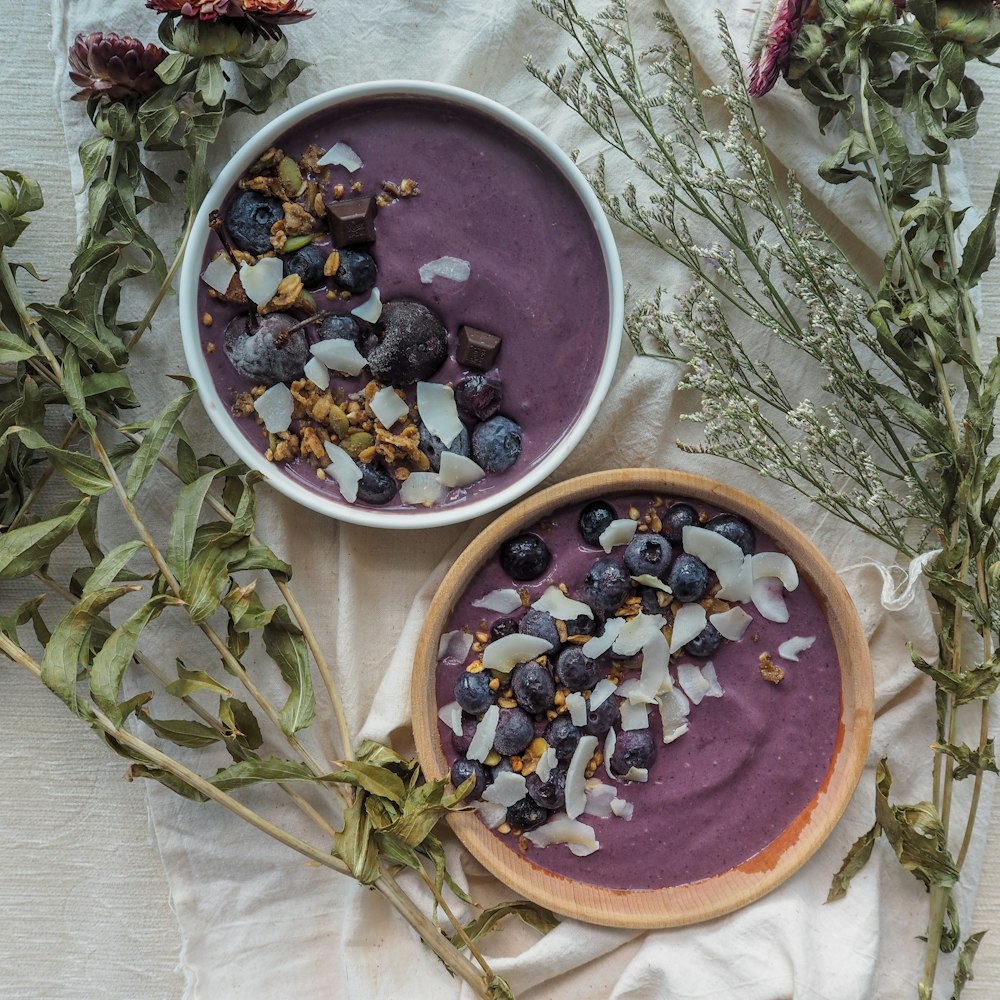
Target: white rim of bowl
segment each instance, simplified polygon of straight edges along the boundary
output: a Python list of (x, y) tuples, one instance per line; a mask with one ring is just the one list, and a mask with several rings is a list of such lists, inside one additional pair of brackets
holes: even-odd
[[(234, 155), (220, 173), (199, 210), (181, 269), (179, 305), (182, 342), (190, 372), (197, 382), (200, 399), (214, 427), (242, 462), (263, 474), (270, 485), (302, 506), (342, 521), (365, 526), (401, 529), (435, 527), (467, 521), (505, 506), (527, 494), (566, 460), (592, 423), (610, 387), (620, 348), (624, 317), (624, 284), (620, 261), (610, 225), (593, 190), (568, 155), (538, 128), (496, 101), (458, 87), (426, 81), (390, 80), (345, 86), (323, 93), (292, 107), (254, 134)], [(313, 114), (361, 98), (393, 96), (440, 98), (487, 113), (536, 146), (557, 167), (579, 196), (594, 227), (604, 257), (609, 293), (609, 319), (605, 354), (590, 399), (567, 432), (538, 463), (509, 486), (471, 502), (405, 513), (351, 505), (339, 498), (328, 499), (300, 485), (257, 450), (243, 434), (217, 390), (201, 346), (197, 303), (203, 255), (209, 233), (208, 218), (211, 207), (216, 206), (252, 163), (279, 135)]]

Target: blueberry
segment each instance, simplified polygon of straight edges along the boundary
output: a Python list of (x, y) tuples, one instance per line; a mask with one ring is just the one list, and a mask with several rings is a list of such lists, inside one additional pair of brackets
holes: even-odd
[(624, 555), (625, 569), (633, 576), (651, 575), (659, 578), (667, 569), (671, 561), (673, 553), (671, 545), (661, 534), (651, 533), (636, 534), (626, 547)]
[(376, 285), (378, 274), (378, 269), (375, 261), (371, 255), (363, 251), (350, 249), (343, 249), (339, 251), (340, 264), (333, 277), (334, 283), (353, 294), (360, 294), (371, 290)]
[(389, 503), (396, 496), (398, 484), (396, 479), (380, 460), (376, 460), (369, 463), (359, 461), (355, 463), (362, 472), (362, 476), (357, 486), (357, 500), (363, 503), (380, 506)]
[(289, 382), (302, 377), (304, 366), (310, 357), (308, 341), (302, 329), (289, 333), (288, 329), (296, 324), (296, 320), (286, 313), (277, 312), (261, 317), (251, 314), (239, 314), (230, 321), (224, 335), (224, 349), (228, 358), (238, 372), (258, 382), (270, 385), (280, 382)]
[(583, 589), (584, 600), (594, 609), (605, 613), (613, 611), (620, 607), (631, 590), (630, 576), (614, 558), (607, 557), (598, 559), (593, 563), (584, 580)]
[(477, 720), (473, 718), (462, 718), (462, 734), (459, 735), (452, 732), (451, 740), (454, 750), (459, 754), (466, 754), (476, 733), (478, 726)]
[(439, 370), (448, 357), (448, 334), (440, 318), (423, 304), (412, 300), (400, 299), (385, 303), (376, 327), (380, 342), (368, 354), (368, 361), (374, 378), (384, 385), (404, 386), (427, 379)]
[(255, 191), (245, 190), (235, 196), (225, 209), (224, 220), (225, 226), (231, 240), (241, 249), (256, 255), (267, 253), (273, 249), (271, 242), (272, 225), (285, 217), (282, 203), (277, 199)]
[(476, 426), (472, 434), (472, 458), (488, 473), (495, 474), (504, 472), (511, 468), (520, 456), (522, 445), (522, 430), (517, 423), (506, 417), (497, 415)]
[(467, 794), (466, 799), (471, 800), (477, 799), (481, 796), (487, 785), (487, 777), (485, 769), (481, 763), (463, 757), (456, 760), (451, 768), (450, 775), (451, 783), (456, 789), (472, 776), (476, 779), (471, 791)]
[(507, 809), (506, 820), (513, 830), (527, 831), (537, 828), (547, 821), (550, 814), (548, 810), (540, 806), (530, 798), (526, 796)]
[(519, 665), (514, 669), (512, 677), (512, 686), (514, 697), (520, 707), (529, 713), (536, 714), (544, 712), (554, 705), (555, 683), (548, 669), (534, 660)]
[(652, 587), (644, 586), (638, 586), (636, 592), (641, 600), (641, 609), (644, 614), (651, 615), (663, 613), (663, 605), (661, 605), (659, 595), (663, 594), (666, 599), (667, 606), (670, 602), (670, 596)]
[(526, 778), (526, 789), (529, 797), (538, 805), (549, 810), (559, 810), (565, 805), (565, 789), (566, 773), (560, 769), (553, 769), (550, 773), (548, 780), (543, 782), (537, 773), (533, 773)]
[(568, 714), (562, 714), (550, 722), (544, 732), (544, 739), (555, 751), (557, 760), (564, 763), (570, 761), (582, 735), (582, 731), (574, 725)]
[(755, 532), (751, 525), (741, 517), (733, 514), (724, 513), (712, 517), (705, 523), (704, 527), (721, 535), (739, 545), (744, 554), (749, 555), (754, 552), (756, 541)]
[(506, 540), (501, 546), (499, 553), (499, 560), (502, 568), (513, 580), (522, 581), (534, 579), (542, 575), (547, 569), (551, 560), (551, 554), (546, 544), (537, 534), (525, 533)]
[(596, 500), (586, 505), (579, 515), (578, 526), (582, 537), (589, 545), (598, 545), (600, 535), (617, 516), (615, 509), (610, 503), (604, 500)]
[(606, 659), (602, 657), (594, 659), (583, 653), (581, 648), (576, 646), (568, 646), (557, 655), (555, 667), (556, 674), (561, 684), (572, 691), (591, 690), (604, 671)]
[(489, 636), (491, 640), (496, 640), (518, 632), (518, 620), (510, 617), (503, 617), (496, 620), (490, 628)]
[(515, 773), (509, 757), (503, 756), (497, 764), (490, 769), (489, 774), (489, 780), (492, 784), (502, 773)]
[(501, 408), (503, 396), (502, 385), (498, 378), (476, 373), (462, 378), (454, 387), (456, 403), (459, 409), (465, 416), (478, 421), (485, 421), (495, 416)]
[(493, 747), (500, 753), (506, 756), (521, 754), (528, 746), (534, 737), (534, 724), (530, 715), (522, 709), (518, 708), (500, 710), (498, 722)]
[(582, 728), (584, 733), (603, 738), (611, 728), (620, 722), (620, 710), (618, 700), (613, 694), (603, 702), (595, 709), (590, 708), (589, 698), (587, 705), (588, 712), (586, 722)]
[(490, 688), (491, 675), (484, 671), (478, 673), (463, 672), (457, 679), (454, 690), (454, 697), (463, 711), (471, 715), (479, 715), (483, 713), (494, 703), (494, 693)]
[(610, 763), (612, 772), (616, 775), (623, 776), (633, 767), (649, 770), (656, 758), (656, 744), (650, 730), (627, 731), (617, 734), (615, 750)]
[(594, 617), (581, 614), (575, 618), (566, 620), (565, 624), (568, 635), (595, 635), (598, 630), (598, 622)]
[(687, 553), (681, 553), (675, 560), (670, 569), (666, 582), (676, 599), (683, 603), (690, 603), (700, 600), (707, 591), (709, 583), (709, 571), (707, 567), (700, 559)]
[(432, 470), (436, 472), (440, 469), (441, 456), (446, 450), (466, 457), (470, 456), (470, 439), (468, 430), (463, 426), (462, 430), (447, 446), (441, 439), (430, 432), (421, 420), (419, 426), (420, 438), (418, 447), (427, 457)]
[(553, 648), (557, 648), (561, 643), (559, 632), (554, 619), (551, 614), (537, 609), (529, 609), (519, 622), (518, 629), (520, 633), (537, 637), (547, 641)]
[(698, 636), (688, 642), (684, 648), (688, 655), (700, 658), (706, 658), (713, 655), (723, 644), (724, 638), (712, 624), (708, 623)]
[(325, 284), (324, 269), (327, 257), (327, 252), (315, 244), (311, 243), (283, 258), (283, 273), (286, 277), (291, 274), (298, 274), (302, 281), (303, 285), (306, 289), (315, 289)]
[(691, 505), (684, 503), (676, 503), (669, 508), (662, 520), (665, 534), (668, 540), (675, 544), (681, 544), (683, 527), (691, 525), (698, 525), (699, 519), (697, 512)]

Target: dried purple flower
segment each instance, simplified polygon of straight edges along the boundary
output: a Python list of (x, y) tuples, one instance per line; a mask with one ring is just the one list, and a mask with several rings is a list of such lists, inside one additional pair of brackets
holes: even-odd
[(752, 97), (761, 97), (773, 88), (779, 75), (787, 71), (794, 43), (800, 32), (806, 14), (811, 5), (811, 0), (762, 0), (752, 29), (749, 62), (749, 92)]
[(145, 45), (139, 40), (111, 32), (105, 33), (95, 32), (87, 35), (78, 34), (69, 51), (69, 75), (73, 83), (82, 89), (72, 96), (74, 100), (84, 101), (96, 96), (112, 101), (122, 101), (133, 97), (144, 99), (164, 85), (154, 70), (168, 56), (165, 50), (153, 44)]

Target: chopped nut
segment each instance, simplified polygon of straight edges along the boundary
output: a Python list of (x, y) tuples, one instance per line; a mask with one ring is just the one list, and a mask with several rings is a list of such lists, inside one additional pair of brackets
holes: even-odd
[(493, 691), (499, 690), (500, 686), (500, 682), (498, 678), (494, 677), (489, 683), (489, 688)]
[(284, 211), (284, 227), (288, 236), (305, 235), (313, 232), (315, 225), (315, 219), (308, 211), (295, 202), (285, 201), (282, 206)]
[(211, 354), (215, 353), (216, 347), (215, 343), (211, 341), (206, 343), (206, 353)]
[(468, 664), (465, 670), (470, 673), (478, 673), (483, 671), (484, 665), (482, 661), (477, 659)]
[(253, 398), (250, 393), (244, 392), (238, 394), (234, 399), (232, 410), (234, 416), (249, 416), (254, 413)]
[(765, 652), (759, 655), (759, 670), (762, 678), (767, 681), (773, 684), (777, 684), (785, 677), (785, 672), (782, 667), (774, 663), (769, 652)]
[(295, 304), (303, 289), (302, 279), (299, 275), (293, 272), (282, 279), (278, 286), (275, 296), (268, 302), (258, 307), (258, 313), (265, 314), (276, 311), (282, 311)]
[(640, 516), (640, 512), (635, 506), (631, 506), (628, 512), (628, 516), (631, 520), (638, 521)]
[(323, 468), (318, 468), (316, 471), (317, 478), (325, 481), (327, 478), (327, 474)]
[(394, 470), (396, 478), (400, 482), (405, 482), (409, 477), (411, 473), (409, 469), (404, 466), (400, 466)]
[(375, 201), (376, 205), (380, 208), (387, 208), (391, 203), (391, 199), (385, 194), (383, 193), (376, 196)]
[(649, 526), (653, 532), (659, 533), (662, 528), (662, 520), (655, 512), (650, 515)]
[(566, 691), (562, 689), (556, 691), (554, 698), (554, 702), (557, 706), (561, 706), (565, 705), (566, 697)]
[(523, 766), (523, 762), (520, 756), (516, 755), (512, 755), (509, 759), (513, 771), (517, 773), (521, 773)]
[(212, 313), (206, 311), (203, 315), (202, 320), (203, 325), (207, 327), (211, 327), (214, 322), (214, 318)]
[(501, 762), (501, 755), (495, 750), (491, 750), (483, 762), (486, 766), (495, 766)]
[(334, 186), (332, 194), (335, 200), (342, 200), (345, 194), (345, 190), (344, 185), (339, 183)]
[(517, 703), (516, 699), (509, 697), (500, 697), (497, 702), (500, 708), (512, 709), (517, 707)]
[(299, 162), (300, 167), (303, 173), (319, 174), (322, 168), (318, 165), (318, 160), (322, 158), (326, 151), (314, 144), (311, 144), (302, 156)]
[(404, 178), (401, 182), (399, 192), (402, 197), (412, 197), (419, 194), (419, 188), (416, 182), (409, 178)]
[(477, 631), (474, 637), (477, 641), (484, 644), (489, 641), (489, 633), (484, 631)]
[(363, 189), (363, 184), (359, 181), (355, 181), (351, 186), (350, 190), (354, 193), (360, 193)]
[(497, 828), (498, 832), (502, 834), (507, 834), (511, 833), (512, 829), (510, 825), (506, 822), (502, 822)]
[(481, 642), (474, 642), (471, 648), (472, 652), (478, 653), (482, 652), (484, 648), (484, 644)]
[(329, 277), (333, 277), (339, 269), (340, 265), (340, 252), (334, 249), (328, 256), (324, 266), (324, 276)]
[(388, 194), (394, 197), (400, 196), (401, 192), (400, 187), (391, 181), (384, 181), (382, 185), (383, 190)]

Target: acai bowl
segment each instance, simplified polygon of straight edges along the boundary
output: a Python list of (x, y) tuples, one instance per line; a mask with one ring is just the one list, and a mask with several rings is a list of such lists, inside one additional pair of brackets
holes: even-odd
[(607, 393), (621, 341), (624, 288), (611, 230), (591, 189), (567, 156), (538, 130), (501, 105), (457, 88), (421, 82), (385, 82), (347, 87), (306, 101), (282, 115), (250, 140), (223, 169), (200, 211), (181, 274), (181, 323), (185, 354), (207, 412), (229, 447), (280, 491), (313, 510), (353, 523), (394, 528), (431, 527), (469, 519), (513, 502), (555, 469), (585, 433)]
[(526, 897), (572, 917), (613, 926), (665, 927), (708, 919), (750, 902), (779, 885), (816, 851), (844, 811), (863, 768), (872, 719), (872, 676), (865, 638), (853, 604), (833, 570), (806, 538), (776, 512), (737, 490), (701, 477), (658, 470), (628, 470), (580, 477), (533, 496), (499, 518), (456, 560), (431, 604), (415, 660), (411, 700), (418, 757), (428, 777), (471, 783), (465, 811), (448, 816), (461, 841), (488, 870)]

